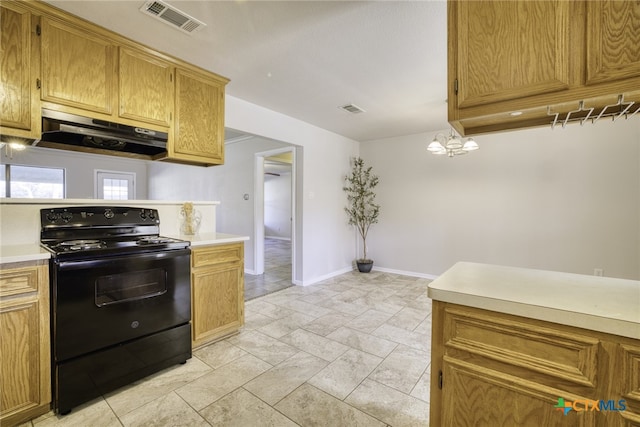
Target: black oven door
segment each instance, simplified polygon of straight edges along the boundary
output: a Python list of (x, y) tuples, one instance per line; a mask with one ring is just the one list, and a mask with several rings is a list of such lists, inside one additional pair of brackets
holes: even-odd
[(189, 323), (191, 318), (190, 281), (190, 249), (186, 249), (60, 262), (54, 261), (52, 268), (52, 318), (54, 362), (59, 363), (72, 358)]

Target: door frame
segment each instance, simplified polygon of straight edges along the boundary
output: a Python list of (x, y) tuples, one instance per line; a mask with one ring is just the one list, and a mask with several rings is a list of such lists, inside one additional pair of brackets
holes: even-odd
[(291, 204), (290, 208), (291, 222), (291, 259), (292, 271), (291, 282), (295, 283), (297, 263), (296, 265), (297, 240), (296, 223), (297, 223), (296, 210), (297, 171), (296, 146), (290, 146), (277, 149), (260, 152), (254, 154), (255, 175), (254, 186), (254, 274), (259, 275), (264, 273), (264, 164), (265, 158), (284, 153), (291, 153), (292, 157), (291, 172)]

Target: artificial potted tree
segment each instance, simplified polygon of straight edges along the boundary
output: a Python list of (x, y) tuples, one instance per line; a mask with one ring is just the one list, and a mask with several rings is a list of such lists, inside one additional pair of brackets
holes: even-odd
[(362, 238), (363, 258), (356, 259), (356, 263), (360, 272), (370, 272), (373, 265), (373, 261), (367, 257), (367, 247), (366, 240), (370, 226), (378, 222), (378, 218), (380, 207), (375, 201), (376, 194), (374, 190), (379, 181), (378, 177), (371, 172), (372, 166), (366, 167), (363, 160), (358, 157), (352, 160), (351, 174), (345, 177), (345, 185), (342, 189), (347, 193), (348, 206), (344, 208), (349, 220), (349, 224), (355, 226)]

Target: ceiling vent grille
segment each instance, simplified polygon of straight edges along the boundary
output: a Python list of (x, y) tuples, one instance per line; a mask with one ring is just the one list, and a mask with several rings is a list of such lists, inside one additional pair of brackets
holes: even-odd
[(206, 24), (175, 8), (160, 0), (153, 0), (151, 1), (146, 1), (140, 9), (140, 11), (166, 23), (188, 34), (191, 34), (204, 28)]
[(361, 113), (365, 112), (365, 110), (353, 104), (349, 104), (339, 107), (340, 108), (350, 113), (355, 114)]

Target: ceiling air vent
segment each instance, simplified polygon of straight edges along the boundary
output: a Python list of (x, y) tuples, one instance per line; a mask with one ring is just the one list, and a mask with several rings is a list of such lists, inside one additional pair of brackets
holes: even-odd
[(350, 113), (355, 114), (361, 113), (365, 112), (365, 110), (353, 104), (349, 104), (340, 107), (338, 107)]
[(206, 26), (206, 24), (173, 7), (162, 1), (156, 0), (152, 0), (144, 3), (140, 10), (140, 11), (166, 23), (186, 33), (190, 34), (200, 30)]

